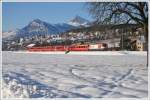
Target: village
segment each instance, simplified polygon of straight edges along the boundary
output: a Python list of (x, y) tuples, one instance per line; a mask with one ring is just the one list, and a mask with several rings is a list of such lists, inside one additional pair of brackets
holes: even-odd
[(136, 51), (145, 51), (146, 49), (145, 40), (143, 34), (143, 29), (136, 25), (125, 25), (107, 26), (101, 25), (103, 26), (101, 26), (94, 28), (96, 26), (86, 28), (82, 28), (69, 31), (66, 32), (61, 34), (51, 34), (37, 35), (30, 37), (25, 37), (17, 39), (11, 40), (7, 40), (3, 41), (3, 50), (26, 50), (26, 48), (34, 46), (46, 46), (69, 45), (73, 45), (71, 44), (78, 45), (85, 45), (83, 44), (96, 45), (101, 44), (108, 45), (103, 49), (100, 50), (111, 51), (125, 50)]

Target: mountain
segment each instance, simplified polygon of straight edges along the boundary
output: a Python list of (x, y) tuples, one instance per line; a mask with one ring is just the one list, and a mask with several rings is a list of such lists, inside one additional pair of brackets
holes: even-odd
[(37, 35), (52, 34), (58, 34), (72, 29), (76, 27), (73, 26), (65, 23), (55, 24), (50, 24), (46, 22), (40, 20), (40, 19), (36, 19), (32, 21), (26, 26), (20, 30), (19, 34), (17, 34), (18, 37), (31, 36)]
[(88, 20), (85, 19), (79, 16), (77, 16), (75, 17), (67, 23), (65, 23), (52, 24), (45, 22), (39, 19), (36, 19), (30, 22), (29, 23), (29, 24), (24, 27), (25, 28), (15, 30), (13, 31), (5, 32), (1, 33), (4, 35), (2, 35), (3, 39), (6, 38), (6, 39), (15, 38), (26, 37), (26, 36), (30, 37), (36, 35), (52, 34), (57, 34), (61, 33), (74, 29), (81, 27), (79, 26), (86, 27), (90, 25)]
[(68, 24), (76, 27), (84, 26), (85, 27), (89, 26), (90, 22), (87, 20), (79, 16), (76, 16), (68, 22)]
[(5, 39), (12, 39), (18, 34), (20, 30), (18, 29), (14, 30), (11, 30), (7, 32), (2, 32), (2, 38)]

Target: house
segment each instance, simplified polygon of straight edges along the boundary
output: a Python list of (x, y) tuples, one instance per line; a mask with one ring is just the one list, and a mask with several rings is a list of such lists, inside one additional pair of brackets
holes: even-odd
[(139, 51), (143, 51), (144, 49), (144, 43), (140, 40), (136, 40), (136, 50)]
[(144, 51), (145, 50), (144, 45), (145, 45), (145, 41), (144, 36), (138, 36), (135, 38), (130, 38), (131, 43), (130, 41), (132, 49), (138, 51)]

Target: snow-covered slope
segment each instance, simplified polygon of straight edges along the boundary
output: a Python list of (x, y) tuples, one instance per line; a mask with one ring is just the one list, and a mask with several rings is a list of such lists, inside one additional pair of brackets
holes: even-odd
[(20, 30), (18, 29), (14, 30), (13, 30), (6, 32), (2, 32), (2, 38), (5, 39), (10, 39), (16, 36)]
[[(58, 54), (60, 55), (44, 54), (21, 53), (7, 52), (3, 52), (2, 58), (3, 74), (3, 83), (2, 90), (4, 98), (60, 98), (66, 98), (70, 97), (77, 98), (94, 98), (92, 97), (105, 98), (148, 98), (148, 69), (146, 66), (146, 56), (142, 55), (130, 54), (130, 53), (122, 55), (107, 55), (109, 56), (101, 55), (70, 55), (62, 54), (64, 55)], [(111, 52), (115, 54), (117, 52)]]
[(89, 26), (89, 21), (79, 16), (77, 16), (75, 17), (68, 22), (68, 24), (73, 25), (71, 26), (76, 26), (77, 27), (82, 26), (86, 27)]

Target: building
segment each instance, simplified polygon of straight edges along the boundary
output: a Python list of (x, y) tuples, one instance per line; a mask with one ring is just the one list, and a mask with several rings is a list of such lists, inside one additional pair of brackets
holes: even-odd
[(144, 43), (140, 40), (136, 40), (136, 50), (139, 51), (144, 51)]
[(130, 38), (130, 42), (132, 50), (140, 51), (144, 51), (145, 49), (145, 41), (144, 36), (138, 36), (134, 38)]

